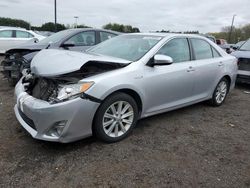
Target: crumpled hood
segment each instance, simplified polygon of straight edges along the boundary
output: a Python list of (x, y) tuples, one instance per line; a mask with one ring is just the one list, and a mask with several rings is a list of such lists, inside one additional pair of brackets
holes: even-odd
[(236, 51), (230, 54), (238, 58), (250, 58), (250, 51), (243, 51), (237, 50), (239, 51)]
[(78, 70), (85, 64), (90, 61), (107, 62), (111, 63), (128, 64), (131, 62), (123, 59), (115, 58), (107, 56), (98, 55), (87, 53), (78, 52), (62, 50), (52, 49), (47, 49), (39, 52), (33, 59), (31, 63), (31, 72), (36, 75), (45, 77), (56, 76), (64, 74), (73, 72)]

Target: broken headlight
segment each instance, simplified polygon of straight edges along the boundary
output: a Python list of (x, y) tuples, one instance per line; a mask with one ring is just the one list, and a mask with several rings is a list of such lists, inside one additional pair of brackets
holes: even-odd
[(63, 88), (59, 90), (57, 98), (59, 100), (73, 99), (80, 96), (82, 93), (87, 91), (94, 83), (95, 82), (86, 82), (84, 83), (72, 84), (64, 86), (65, 87), (61, 87)]

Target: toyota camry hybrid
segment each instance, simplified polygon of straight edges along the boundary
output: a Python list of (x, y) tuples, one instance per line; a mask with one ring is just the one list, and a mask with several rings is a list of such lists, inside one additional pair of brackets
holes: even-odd
[(220, 106), (225, 100), (228, 93), (234, 88), (237, 72), (237, 61), (235, 57), (229, 55), (214, 43), (204, 37), (196, 35), (152, 33), (143, 34), (142, 33), (121, 35), (106, 41), (94, 47), (83, 53), (70, 51), (51, 49), (40, 51), (33, 59), (30, 67), (15, 87), (16, 103), (14, 110), (17, 118), (21, 125), (36, 139), (67, 143), (93, 135), (105, 142), (116, 142), (126, 137), (132, 130), (138, 119), (165, 112), (203, 101), (209, 101), (212, 106)]

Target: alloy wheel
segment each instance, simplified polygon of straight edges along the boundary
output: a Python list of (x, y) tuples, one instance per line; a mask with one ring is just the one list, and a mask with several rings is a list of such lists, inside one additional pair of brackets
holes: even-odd
[(104, 114), (103, 119), (103, 127), (104, 131), (108, 136), (113, 137), (119, 137), (126, 133), (128, 131), (132, 124), (134, 119), (134, 112), (133, 108), (128, 102), (124, 101), (118, 101), (109, 106)]
[(220, 104), (224, 101), (225, 97), (226, 97), (228, 88), (227, 89), (227, 84), (224, 80), (220, 82), (216, 89), (215, 98), (217, 103)]

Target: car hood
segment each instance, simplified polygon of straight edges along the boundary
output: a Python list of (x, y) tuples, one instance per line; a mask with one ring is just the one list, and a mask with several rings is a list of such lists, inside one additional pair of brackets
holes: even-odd
[(250, 58), (250, 51), (243, 51), (237, 50), (239, 51), (236, 51), (230, 54), (238, 58)]
[(89, 53), (84, 53), (71, 51), (52, 49), (47, 49), (39, 52), (33, 59), (31, 63), (31, 72), (36, 75), (39, 76), (45, 77), (58, 76), (60, 75), (69, 73), (80, 70), (83, 65), (89, 62), (110, 63), (119, 64), (123, 64), (125, 65), (131, 63), (130, 61), (118, 58), (93, 54)]

